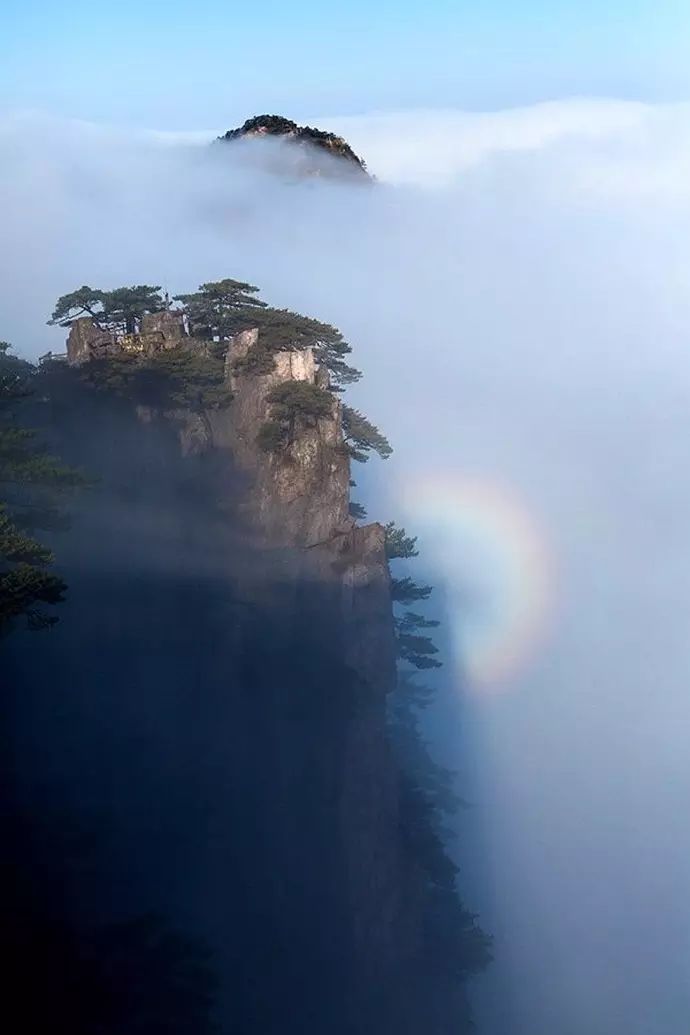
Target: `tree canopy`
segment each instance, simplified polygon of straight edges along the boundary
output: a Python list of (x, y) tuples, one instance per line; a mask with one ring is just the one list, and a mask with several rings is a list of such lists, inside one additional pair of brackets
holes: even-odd
[(220, 281), (201, 284), (197, 292), (175, 296), (187, 315), (191, 334), (197, 337), (226, 340), (241, 331), (255, 328), (259, 329), (259, 340), (254, 350), (257, 354), (242, 362), (242, 368), (257, 369), (261, 366), (270, 370), (272, 353), (279, 350), (312, 348), (317, 362), (329, 370), (333, 387), (339, 389), (360, 379), (361, 373), (344, 360), (352, 350), (337, 328), (312, 318), (284, 309), (275, 309), (256, 296), (259, 289), (251, 284), (226, 278)]
[(8, 343), (0, 341), (0, 632), (6, 631), (15, 619), (24, 616), (31, 628), (41, 628), (54, 623), (57, 619), (43, 610), (42, 605), (62, 602), (65, 588), (63, 580), (48, 570), (54, 559), (52, 551), (33, 536), (36, 531), (54, 531), (64, 525), (64, 516), (59, 504), (66, 493), (87, 483), (85, 477), (79, 472), (61, 463), (37, 442), (36, 433), (18, 424), (16, 409), (31, 392), (32, 366), (12, 355)]
[[(340, 331), (332, 325), (288, 310), (271, 307), (258, 296), (259, 288), (245, 281), (226, 278), (201, 284), (197, 291), (174, 296), (187, 318), (190, 335), (203, 341), (214, 340), (225, 341), (241, 331), (257, 327), (260, 337), (251, 355), (241, 362), (243, 368), (263, 372), (272, 370), (272, 354), (279, 350), (312, 348), (317, 362), (329, 371), (332, 390), (339, 391), (360, 378), (362, 373), (345, 360), (352, 350)], [(60, 296), (48, 324), (68, 327), (79, 317), (90, 316), (100, 329), (129, 334), (137, 333), (143, 314), (164, 310), (168, 306), (167, 295), (163, 299), (160, 286), (142, 285), (115, 288), (107, 291), (84, 284), (78, 289)]]
[(79, 288), (60, 297), (56, 303), (49, 324), (69, 327), (78, 317), (89, 316), (102, 330), (110, 330), (130, 334), (137, 331), (142, 316), (147, 313), (161, 311), (165, 306), (165, 302), (160, 293), (161, 286), (137, 285), (129, 287), (121, 287), (107, 291), (84, 285)]
[(418, 556), (418, 551), (416, 548), (417, 537), (411, 537), (407, 536), (405, 529), (401, 527), (397, 527), (395, 523), (391, 521), (386, 524), (385, 529), (385, 540), (386, 554), (389, 560), (396, 559), (409, 559)]
[(343, 405), (342, 414), (342, 427), (350, 458), (360, 462), (366, 462), (370, 453), (375, 452), (383, 459), (389, 458), (392, 454), (393, 450), (388, 440), (372, 422), (359, 411), (347, 405)]
[(305, 381), (288, 381), (279, 383), (269, 392), (267, 399), (271, 407), (271, 415), (269, 420), (263, 424), (258, 433), (257, 442), (265, 451), (271, 451), (285, 444), (294, 431), (297, 420), (310, 421), (331, 417), (333, 412), (333, 399), (329, 392), (315, 385)]
[(193, 352), (179, 347), (157, 352), (140, 358), (134, 363), (128, 354), (93, 360), (80, 369), (80, 377), (95, 387), (135, 401), (140, 404), (167, 409), (187, 409), (198, 412), (217, 409), (227, 404), (233, 397), (225, 378), (224, 357), (213, 347)]
[(202, 283), (196, 292), (174, 296), (174, 300), (180, 302), (188, 318), (190, 333), (195, 337), (225, 340), (242, 330), (255, 325), (254, 321), (259, 310), (266, 308), (266, 303), (256, 297), (259, 289), (246, 282), (226, 278), (219, 281)]
[(406, 604), (421, 600), (427, 599), (430, 595), (433, 587), (417, 585), (410, 577), (406, 576), (402, 578), (393, 578), (391, 581), (391, 592), (393, 601), (399, 603)]

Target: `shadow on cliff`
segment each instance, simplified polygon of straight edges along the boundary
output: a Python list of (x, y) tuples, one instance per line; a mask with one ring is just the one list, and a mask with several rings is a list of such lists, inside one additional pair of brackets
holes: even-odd
[[(436, 945), (455, 936), (425, 906), (422, 872), (406, 844), (398, 774), (387, 740), (385, 691), (349, 665), (339, 595), (329, 583), (285, 575), (295, 569), (291, 551), (262, 549), (252, 538), (243, 510), (247, 484), (223, 451), (182, 458), (177, 430), (168, 421), (142, 423), (128, 403), (84, 391), (72, 373), (57, 367), (32, 406), (30, 422), (43, 428), (62, 456), (98, 478), (74, 507), (70, 530), (60, 535), (59, 558), (70, 589), (57, 626), (44, 635), (16, 632), (5, 643), (6, 828), (9, 832), (5, 889), (14, 910), (7, 936), (15, 959), (18, 996), (33, 985), (57, 1022), (75, 1031), (203, 1032), (218, 1019), (222, 1031), (274, 1033), (441, 1032), (451, 1016), (459, 1031), (467, 1020), (461, 969), (446, 974), (439, 959), (426, 958), (426, 929), (435, 924)], [(65, 848), (72, 831), (89, 846), (74, 856)]]

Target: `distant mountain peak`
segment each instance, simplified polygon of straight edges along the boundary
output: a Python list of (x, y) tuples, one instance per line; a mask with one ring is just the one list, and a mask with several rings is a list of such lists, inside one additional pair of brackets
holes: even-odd
[[(295, 147), (293, 154), (299, 157), (299, 171), (305, 175), (317, 175), (334, 176), (345, 173), (372, 180), (364, 162), (343, 138), (333, 133), (307, 126), (300, 126), (292, 120), (276, 115), (258, 115), (246, 120), (242, 126), (228, 131), (217, 140), (227, 142), (273, 137)], [(323, 156), (325, 161), (318, 161)]]

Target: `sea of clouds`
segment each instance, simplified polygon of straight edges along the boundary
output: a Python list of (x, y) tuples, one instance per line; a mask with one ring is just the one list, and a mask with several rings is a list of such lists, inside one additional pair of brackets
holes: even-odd
[(476, 990), (481, 1035), (677, 1035), (690, 1020), (690, 754), (690, 105), (661, 106), (583, 99), (499, 112), (423, 111), (311, 120), (345, 136), (379, 180), (374, 189), (322, 182), (284, 182), (256, 165), (250, 149), (205, 148), (213, 133), (150, 134), (18, 114), (0, 122), (0, 333), (28, 357), (62, 349), (64, 333), (45, 325), (56, 296), (83, 283), (106, 287), (139, 282), (160, 283), (173, 294), (226, 275), (251, 280), (271, 302), (335, 322), (352, 342), (366, 377), (350, 397), (390, 434), (396, 456), (358, 477), (372, 517), (397, 517), (420, 535), (425, 563), (447, 599), (459, 653), (463, 648), (463, 580), (468, 548), (452, 503), (439, 515), (418, 486), (484, 479), (518, 497), (549, 546), (553, 620), (528, 662), (489, 694), (474, 692), (449, 664), (448, 679), (465, 698), (462, 740), (453, 746), (472, 808), (463, 856), (469, 896), (496, 937), (497, 964)]

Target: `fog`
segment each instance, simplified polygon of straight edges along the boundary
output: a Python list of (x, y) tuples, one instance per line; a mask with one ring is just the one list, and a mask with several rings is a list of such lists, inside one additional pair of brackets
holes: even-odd
[(450, 743), (439, 715), (429, 723), (440, 753), (458, 769), (462, 796), (472, 802), (459, 845), (464, 893), (495, 937), (496, 963), (475, 989), (479, 1032), (489, 1035), (675, 1035), (690, 1019), (690, 829), (686, 815), (690, 793), (690, 648), (687, 625), (690, 608), (690, 361), (690, 137), (686, 108), (582, 100), (498, 113), (418, 112), (309, 121), (343, 133), (379, 179), (375, 188), (283, 181), (256, 167), (253, 150), (205, 149), (209, 133), (147, 134), (18, 114), (0, 124), (0, 185), (4, 237), (0, 258), (1, 333), (29, 357), (62, 349), (63, 331), (44, 326), (57, 296), (85, 282), (103, 288), (138, 282), (160, 283), (172, 294), (227, 275), (259, 284), (266, 299), (335, 323), (352, 343), (365, 377), (349, 396), (387, 432), (397, 452), (385, 465), (371, 463), (356, 477), (371, 519), (398, 520), (420, 536), (421, 562), (450, 609), (453, 650), (446, 659), (445, 683), (460, 703), (462, 726)]

